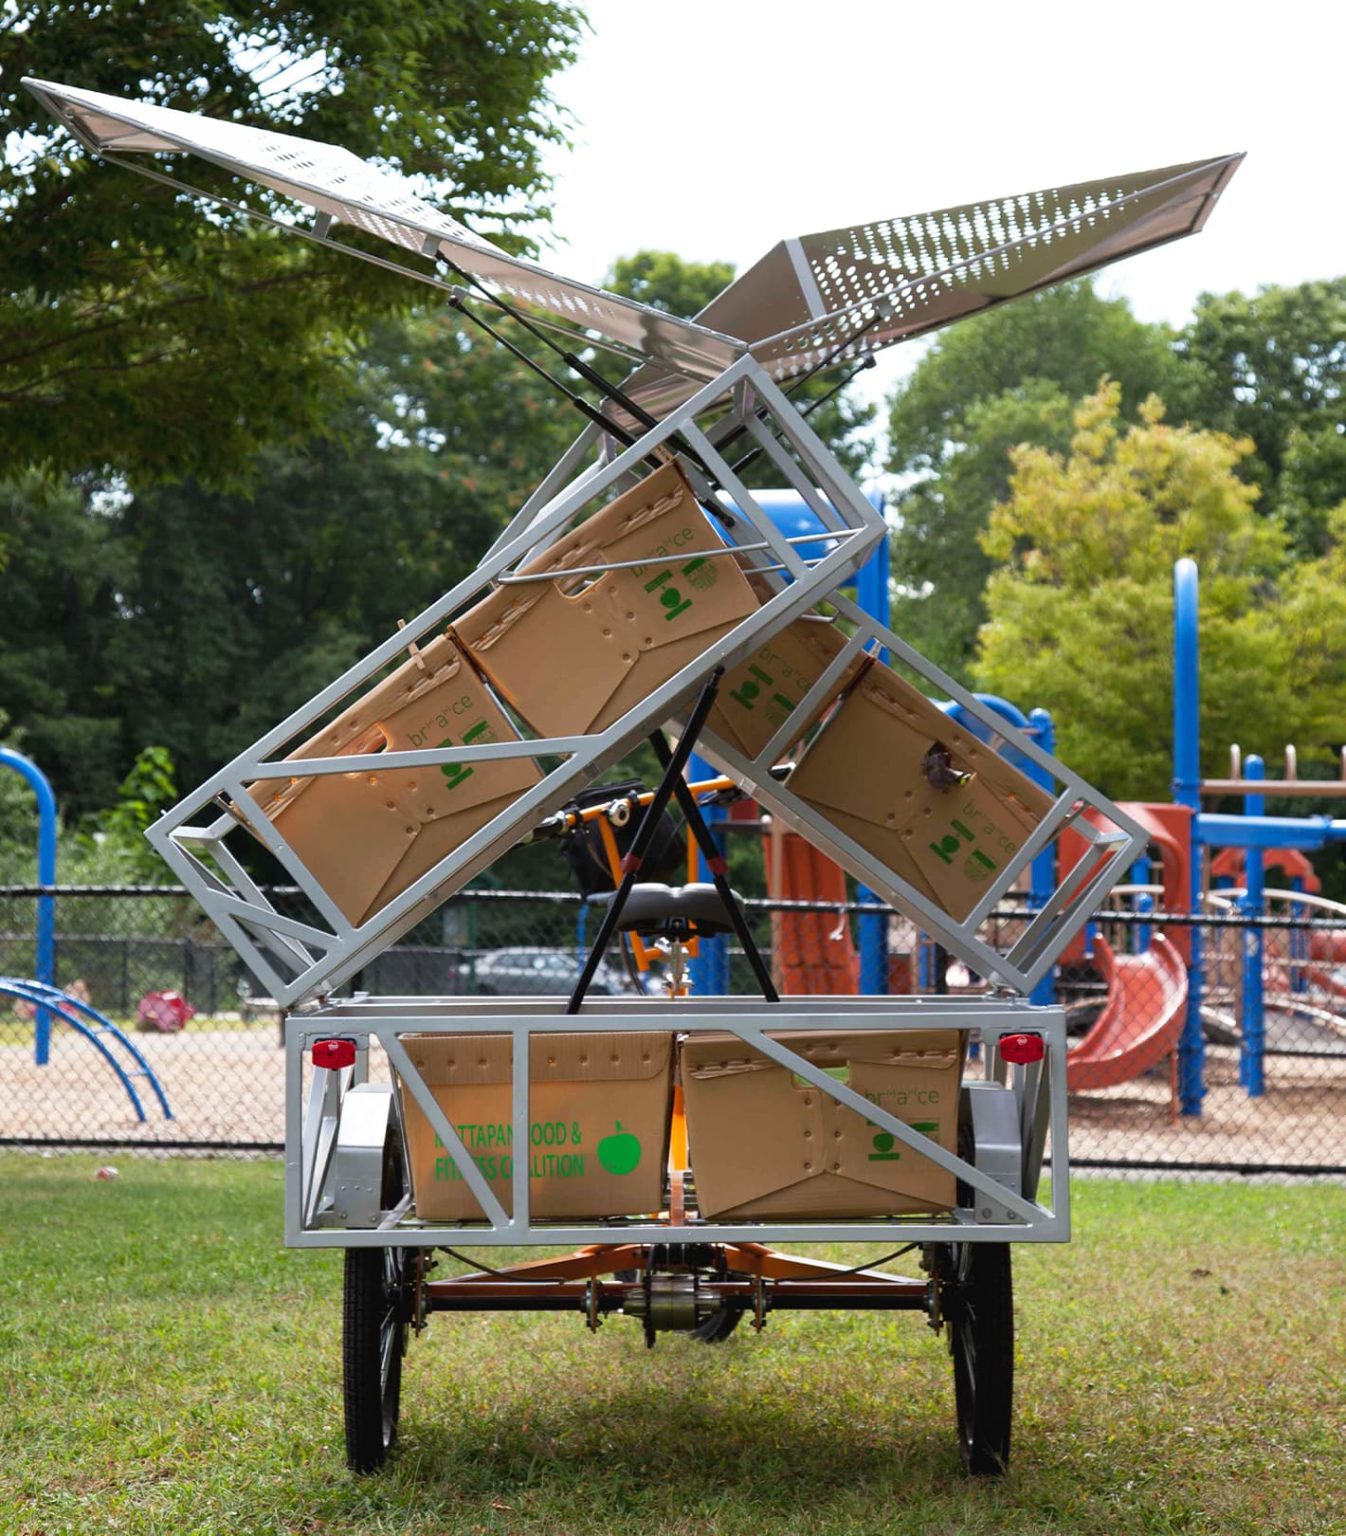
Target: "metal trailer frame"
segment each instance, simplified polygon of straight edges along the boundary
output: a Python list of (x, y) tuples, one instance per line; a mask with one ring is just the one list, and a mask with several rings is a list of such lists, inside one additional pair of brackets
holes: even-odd
[[(357, 998), (290, 1015), (286, 1023), (285, 1243), (293, 1247), (383, 1247), (773, 1243), (782, 1242), (1065, 1242), (1070, 1238), (1065, 1021), (1061, 1008), (1037, 1008), (1018, 999), (957, 999), (937, 996), (884, 999), (827, 998), (662, 1000), (594, 999), (577, 1015), (567, 1014), (564, 999), (494, 999)], [(654, 1219), (534, 1222), (529, 1210), (528, 1158), (514, 1159), (511, 1214), (505, 1210), (412, 1063), (399, 1037), (405, 1033), (512, 1036), (512, 1144), (529, 1145), (529, 1043), (534, 1034), (574, 1033), (667, 1030), (680, 1033), (730, 1032), (959, 1179), (975, 1199), (945, 1216), (858, 1220), (686, 1221)], [(970, 1161), (945, 1150), (775, 1038), (771, 1031), (976, 1029), (983, 1045), (981, 1079), (964, 1078), (960, 1119), (969, 1122), (975, 1147)], [(429, 1223), (414, 1218), (409, 1190), (394, 1208), (382, 1209), (379, 1197), (386, 1144), (401, 1137), (399, 1088), (368, 1082), (370, 1046), (381, 1047), (402, 1091), (414, 1097), (484, 1214), (481, 1222)], [(997, 1048), (1003, 1035), (1039, 1034), (1046, 1052), (1036, 1065), (1009, 1067)], [(345, 1068), (308, 1067), (308, 1056), (315, 1041), (353, 1040), (356, 1062)], [(1047, 1201), (1038, 1200), (1039, 1176), (1049, 1136), (1052, 1166)]]
[[(1032, 739), (840, 592), (828, 602), (853, 631), (845, 646), (758, 755), (750, 760), (708, 728), (701, 735), (700, 754), (739, 784), (745, 792), (845, 867), (856, 879), (915, 921), (995, 985), (1029, 993), (1051, 970), (1057, 957), (1147, 845), (1147, 834), (1131, 817)], [(1002, 870), (986, 883), (985, 893), (965, 919), (958, 920), (910, 886), (871, 853), (771, 776), (771, 770), (801, 733), (794, 717), (806, 720), (824, 704), (849, 663), (860, 653), (876, 654), (886, 648), (895, 664), (906, 667), (961, 706), (963, 713), (987, 726), (992, 743), (1000, 739), (1048, 774), (1059, 785), (1053, 807)], [(1054, 847), (1068, 830), (1086, 843), (1086, 854), (1045, 895), (1038, 915), (1006, 949), (1000, 949), (980, 930), (1029, 875), (1041, 853)]]
[[(619, 454), (596, 426), (584, 432), (535, 492), (472, 576), (464, 579), (186, 797), (147, 831), (148, 838), (280, 1004), (289, 1005), (332, 990), (414, 925), (679, 708), (715, 665), (733, 665), (851, 576), (886, 532), (884, 520), (757, 362), (746, 355)], [(345, 699), (497, 582), (509, 582), (511, 569), (549, 547), (596, 497), (633, 482), (643, 462), (669, 450), (676, 452), (697, 493), (712, 506), (702, 464), (735, 501), (722, 515), (739, 534), (736, 546), (693, 552), (737, 559), (776, 590), (762, 605), (613, 724), (595, 733), (480, 745), (289, 760), (281, 754)], [(247, 790), (251, 782), (556, 755), (565, 761), (384, 907), (358, 925), (346, 918)], [(805, 559), (777, 530), (696, 420), (729, 392), (732, 406), (717, 424), (721, 440), (742, 423), (750, 434), (769, 437), (828, 531), (803, 541), (822, 551)], [(273, 907), (226, 844), (245, 825), (276, 855), (327, 927), (287, 917)], [(230, 808), (200, 824), (223, 794)], [(771, 435), (763, 417), (788, 441), (794, 457)]]

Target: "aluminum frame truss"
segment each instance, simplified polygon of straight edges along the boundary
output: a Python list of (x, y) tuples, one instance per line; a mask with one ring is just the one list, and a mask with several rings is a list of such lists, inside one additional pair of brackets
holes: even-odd
[[(335, 1003), (290, 1017), (286, 1024), (286, 1245), (294, 1247), (684, 1243), (1069, 1241), (1065, 1018), (1061, 1008), (1034, 1008), (1019, 999), (897, 998), (891, 999), (809, 998), (767, 1004), (758, 999), (657, 1000), (594, 999), (576, 1019), (559, 1000), (382, 998)], [(506, 1212), (412, 1062), (400, 1038), (403, 1034), (508, 1035), (512, 1038), (512, 1136), (515, 1147), (529, 1145), (529, 1043), (535, 1034), (573, 1033), (577, 1027), (594, 1032), (729, 1032), (957, 1178), (973, 1193), (973, 1203), (941, 1216), (859, 1220), (671, 1221), (666, 1214), (656, 1219), (534, 1222), (530, 1216), (527, 1158), (515, 1158), (511, 1181), (512, 1213)], [(981, 1037), (984, 1078), (963, 1083), (964, 1094), (996, 1096), (1000, 1131), (983, 1139), (970, 1112), (977, 1149), (971, 1162), (947, 1151), (771, 1035), (784, 1030), (977, 1030)], [(415, 1099), (485, 1215), (479, 1223), (435, 1223), (414, 1218), (407, 1197), (388, 1210), (372, 1199), (397, 1106), (391, 1088), (367, 1090), (370, 1047), (381, 1048), (404, 1093)], [(998, 1051), (1001, 1037), (1028, 1031), (1041, 1035), (1046, 1055), (1035, 1065), (1009, 1067)], [(355, 1066), (333, 1069), (308, 1066), (313, 1043), (334, 1038), (355, 1042)], [(1039, 1176), (1047, 1143), (1052, 1153), (1046, 1200), (1038, 1198)], [(363, 1212), (358, 1225), (334, 1214), (338, 1204)]]
[[(886, 524), (758, 363), (747, 355), (615, 457), (596, 428), (579, 439), (476, 570), (186, 797), (147, 831), (148, 838), (281, 1005), (331, 992), (639, 741), (672, 717), (716, 665), (733, 665), (852, 575), (886, 532)], [(283, 755), (347, 697), (379, 677), (388, 665), (568, 531), (574, 519), (608, 490), (624, 488), (658, 451), (675, 451), (694, 485), (706, 486), (706, 471), (732, 496), (735, 544), (721, 552), (761, 578), (772, 593), (756, 610), (612, 724), (591, 733), (478, 745), (297, 759)], [(248, 788), (260, 782), (537, 757), (560, 757), (561, 764), (380, 910), (359, 924), (346, 917)], [(720, 437), (739, 424), (765, 437), (775, 430), (773, 450), (790, 462), (829, 535), (806, 556), (779, 532), (723, 457), (697, 417), (728, 394), (733, 408), (715, 424)], [(260, 837), (308, 899), (316, 918), (304, 922), (282, 914), (260, 890), (232, 849), (244, 826)], [(223, 795), (228, 808), (203, 822)]]
[[(869, 617), (848, 597), (835, 593), (828, 602), (853, 631), (843, 647), (758, 755), (750, 760), (708, 727), (697, 750), (750, 795), (934, 937), (994, 985), (1029, 993), (1145, 847), (1149, 836), (1131, 817), (887, 628)], [(985, 885), (984, 893), (962, 921), (931, 901), (812, 806), (769, 772), (802, 732), (802, 727), (836, 691), (842, 676), (858, 655), (877, 655), (882, 649), (985, 727), (988, 739), (1015, 749), (1052, 776), (1056, 786), (1051, 809), (1024, 844)], [(1001, 948), (987, 931), (1001, 905), (1022, 906), (1025, 898), (1014, 895), (1038, 855), (1072, 833), (1085, 844), (1084, 856), (1059, 880), (1033, 920)]]

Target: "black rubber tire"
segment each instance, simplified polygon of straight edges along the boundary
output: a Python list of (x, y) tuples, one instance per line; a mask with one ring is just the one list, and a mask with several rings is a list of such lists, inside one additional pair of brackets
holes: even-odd
[(951, 1283), (946, 1291), (946, 1314), (953, 1365), (957, 1424), (960, 1449), (965, 1468), (971, 1475), (1002, 1475), (1009, 1466), (1013, 1403), (1014, 1328), (1012, 1286), (1011, 1245), (1002, 1243), (964, 1243), (947, 1249), (947, 1270)]
[(729, 1338), (741, 1322), (746, 1310), (742, 1305), (727, 1304), (719, 1308), (703, 1321), (691, 1332), (691, 1336), (702, 1343), (711, 1344), (722, 1342)]
[(347, 1464), (354, 1473), (371, 1473), (384, 1465), (396, 1441), (400, 1404), (402, 1361), (407, 1335), (405, 1287), (408, 1250), (400, 1248), (350, 1248), (345, 1251), (343, 1323), (343, 1391)]

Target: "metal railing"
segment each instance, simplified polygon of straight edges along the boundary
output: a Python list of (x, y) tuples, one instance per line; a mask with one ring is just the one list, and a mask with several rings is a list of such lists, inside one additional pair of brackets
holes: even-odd
[[(1148, 912), (1101, 912), (1056, 969), (1054, 990), (1068, 1026), (1072, 1163), (1076, 1165), (1170, 1171), (1346, 1173), (1346, 929), (1338, 919), (1209, 911), (1193, 916)], [(163, 1088), (174, 1118), (136, 1114), (115, 1073), (83, 1034), (54, 1015), (49, 1063), (35, 1062), (36, 1006), (22, 998), (0, 998), (0, 1142), (9, 1144), (179, 1147), (243, 1153), (280, 1150), (284, 1124), (284, 1070), (277, 1009), (185, 891), (172, 888), (0, 886), (0, 976), (33, 976), (37, 899), (55, 895), (54, 978), (133, 1039)], [(380, 996), (543, 997), (568, 993), (598, 925), (599, 905), (568, 892), (467, 891), (458, 895), (368, 966), (347, 989)], [(771, 964), (773, 939), (791, 913), (886, 914), (891, 991), (985, 994), (987, 984), (876, 903), (745, 902), (753, 934)], [(594, 997), (637, 998), (640, 990), (620, 947), (613, 945), (595, 977)], [(1192, 1016), (1184, 949), (1192, 932), (1201, 934), (1202, 998)], [(745, 956), (729, 948), (728, 992), (746, 997), (756, 990)], [(1200, 1114), (1183, 1114), (1178, 1067), (1200, 1084)], [(175, 1030), (173, 1012), (145, 1001), (165, 992), (179, 993), (191, 1016)], [(1110, 1052), (1124, 1060), (1116, 1081), (1081, 1066)], [(991, 918), (1011, 931), (1032, 921), (1033, 911), (1006, 908)], [(302, 916), (301, 900), (292, 888), (276, 888), (268, 896)]]

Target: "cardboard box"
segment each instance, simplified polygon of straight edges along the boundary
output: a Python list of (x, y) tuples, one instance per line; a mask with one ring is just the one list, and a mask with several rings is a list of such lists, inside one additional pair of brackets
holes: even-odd
[[(533, 1219), (613, 1217), (657, 1212), (662, 1206), (671, 1112), (673, 1037), (667, 1033), (536, 1034), (530, 1048), (530, 1206)], [(505, 1209), (512, 1212), (512, 1040), (508, 1035), (403, 1035), (409, 1055)], [(435, 1136), (421, 1108), (403, 1084), (401, 1088), (416, 1213), (429, 1220), (481, 1219), (482, 1214), (457, 1166)]]
[[(731, 630), (759, 604), (741, 569), (732, 557), (703, 558), (695, 552), (726, 547), (701, 510), (680, 469), (670, 463), (584, 521), (544, 553), (520, 568), (519, 575), (555, 571), (559, 580), (502, 586), (453, 623), (454, 632), (481, 671), (529, 724), (542, 735), (568, 735), (599, 730), (615, 721)], [(626, 561), (643, 562), (634, 568), (565, 578), (566, 569)]]
[[(266, 781), (250, 787), (255, 798), (346, 917), (358, 924), (388, 903), (540, 779), (540, 771), (529, 758), (493, 762)], [(440, 635), (419, 649), (419, 660), (408, 660), (286, 760), (437, 746), (469, 745), (520, 738), (450, 635)]]
[[(681, 1072), (697, 1206), (702, 1216), (726, 1219), (823, 1217), (858, 1218), (947, 1210), (955, 1204), (956, 1179), (852, 1110), (731, 1034), (691, 1035), (681, 1048)], [(951, 1152), (956, 1151), (958, 1106), (965, 1036), (954, 1030), (869, 1031), (781, 1032), (772, 1036)]]
[(1052, 805), (1051, 797), (887, 666), (872, 660), (810, 744), (786, 786), (933, 903), (960, 921), (975, 907), (989, 881), (1021, 847)]
[[(847, 637), (835, 624), (805, 615), (768, 639), (750, 658), (723, 678), (707, 727), (750, 760), (760, 753), (845, 645)], [(865, 663), (858, 654), (843, 672), (834, 691), (809, 716), (796, 720), (796, 743), (850, 683)], [(788, 755), (790, 742), (781, 757)]]

